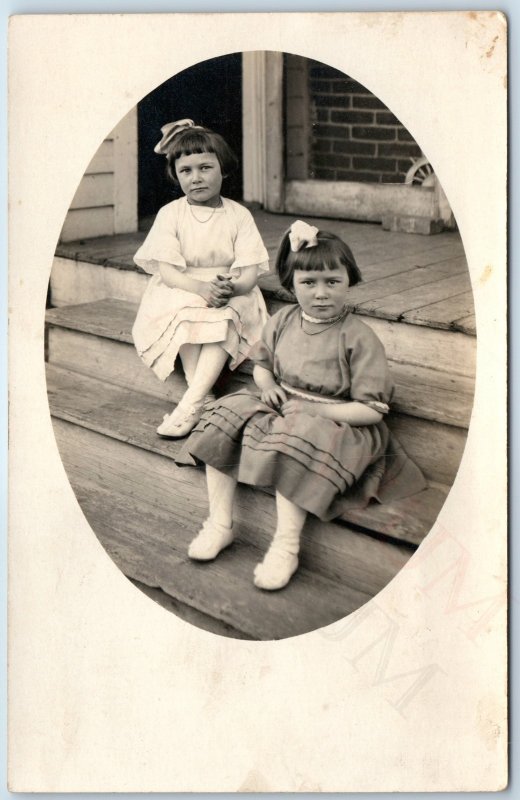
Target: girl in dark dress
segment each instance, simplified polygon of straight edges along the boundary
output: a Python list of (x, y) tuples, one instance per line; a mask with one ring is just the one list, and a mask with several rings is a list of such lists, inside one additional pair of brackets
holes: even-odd
[(271, 590), (285, 587), (298, 567), (300, 536), (308, 511), (325, 521), (340, 515), (347, 505), (366, 505), (370, 498), (380, 499), (378, 493), (387, 476), (387, 497), (392, 498), (417, 491), (426, 485), (418, 469), (393, 441), (384, 420), (394, 391), (383, 346), (372, 330), (347, 309), (348, 290), (362, 278), (349, 247), (338, 237), (297, 220), (281, 241), (276, 264), (282, 286), (293, 290), (298, 304), (280, 309), (265, 325), (261, 340), (252, 351), (256, 391), (245, 390), (223, 397), (211, 404), (185, 444), (182, 457), (206, 463), (210, 515), (189, 547), (190, 558), (209, 561), (233, 541), (232, 518), (236, 482), (276, 489), (277, 525), (271, 544), (262, 562), (255, 568), (254, 581), (259, 588)]

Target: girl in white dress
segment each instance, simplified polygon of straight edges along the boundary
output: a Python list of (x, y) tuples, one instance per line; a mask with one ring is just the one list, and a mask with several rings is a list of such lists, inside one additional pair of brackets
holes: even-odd
[(179, 184), (185, 196), (161, 208), (146, 239), (134, 257), (136, 264), (152, 275), (142, 299), (132, 331), (135, 346), (140, 357), (163, 382), (173, 372), (177, 355), (181, 360), (188, 387), (176, 408), (166, 416), (156, 432), (165, 438), (184, 437), (199, 421), (205, 401), (226, 362), (233, 370), (246, 358), (251, 348), (259, 339), (268, 316), (264, 300), (257, 284), (258, 274), (268, 271), (268, 254), (250, 212), (239, 204), (220, 195), (222, 181), (237, 164), (236, 158), (221, 136), (187, 119), (163, 126), (163, 136), (154, 151), (166, 155), (169, 177)]

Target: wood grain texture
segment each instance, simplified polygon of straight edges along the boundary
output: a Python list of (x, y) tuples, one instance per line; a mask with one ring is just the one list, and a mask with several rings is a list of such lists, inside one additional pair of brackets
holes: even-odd
[[(426, 328), (417, 328), (411, 325), (392, 323), (386, 320), (377, 320), (372, 317), (364, 317), (363, 322), (373, 329), (383, 343), (388, 358), (399, 363), (415, 365), (427, 369), (473, 378), (475, 361), (476, 345), (474, 338), (455, 332), (437, 331)], [(105, 295), (93, 305), (93, 301), (75, 304), (69, 308), (61, 306), (47, 311), (47, 319), (50, 324), (131, 343), (132, 339), (131, 331), (137, 310), (137, 304)], [(268, 299), (268, 309), (272, 315), (286, 304), (282, 301)]]
[[(174, 459), (180, 447), (180, 443), (162, 439), (156, 435), (155, 428), (170, 406), (163, 400), (113, 386), (48, 365), (48, 390), (52, 413), (61, 419), (103, 434), (119, 441), (125, 441), (142, 449)], [(449, 485), (450, 480), (440, 480), (434, 476), (459, 468), (455, 457), (465, 441), (465, 436), (459, 437), (456, 429), (449, 426), (440, 426), (420, 420), (415, 420), (419, 439), (425, 450), (427, 468), (432, 461), (432, 479)], [(426, 505), (424, 514), (416, 516), (415, 511), (411, 520), (407, 518), (405, 501), (401, 501), (395, 511), (403, 517), (403, 527), (395, 529), (392, 535), (414, 544), (428, 532), (434, 520)], [(410, 448), (406, 446), (402, 433), (413, 441), (414, 430), (408, 431), (412, 419), (404, 417), (405, 423), (396, 415), (395, 424), (401, 433), (399, 437), (412, 456)], [(431, 448), (431, 437), (442, 441), (438, 428), (445, 428), (451, 436), (440, 447)], [(372, 507), (365, 509), (366, 528), (378, 531), (377, 526), (373, 528)], [(446, 450), (450, 462), (435, 466), (435, 461)], [(380, 519), (385, 509), (389, 509), (393, 519), (394, 511), (386, 504), (378, 512), (374, 520)], [(428, 477), (428, 470), (424, 465), (424, 459), (418, 458), (417, 462)]]
[[(204, 470), (200, 468), (178, 467), (170, 460), (120, 442), (92, 431), (55, 418), (54, 423), (56, 435), (63, 461), (79, 480), (96, 482), (109, 490), (152, 505), (167, 512), (176, 525), (181, 526), (193, 537), (207, 515), (208, 505)], [(302, 540), (301, 564), (330, 579), (343, 581), (353, 588), (371, 594), (380, 591), (406, 563), (413, 550), (397, 542), (385, 541), (354, 530), (347, 525), (335, 522), (324, 523), (309, 516), (304, 529)], [(275, 503), (271, 494), (240, 484), (235, 499), (234, 521), (237, 538), (266, 552), (276, 525)]]
[(201, 612), (198, 610), (168, 595), (160, 589), (154, 587), (150, 587), (134, 579), (129, 578), (130, 582), (139, 590), (148, 597), (163, 608), (188, 623), (213, 634), (217, 635), (246, 640), (251, 640), (252, 637), (221, 621)]
[(258, 549), (244, 542), (235, 542), (213, 562), (197, 563), (188, 558), (187, 549), (193, 533), (177, 525), (169, 514), (141, 501), (137, 502), (94, 484), (77, 481), (72, 477), (73, 488), (88, 521), (110, 556), (125, 575), (150, 587), (157, 587), (176, 600), (224, 623), (254, 639), (275, 640), (308, 632), (332, 623), (354, 611), (369, 600), (369, 596), (309, 571), (302, 567), (283, 592), (262, 592), (255, 587), (252, 579), (254, 568), (263, 555)]
[[(468, 281), (463, 291), (471, 291), (464, 250), (460, 237), (456, 232), (445, 232), (433, 237), (415, 236), (404, 233), (383, 231), (380, 225), (309, 216), (306, 221), (322, 229), (338, 234), (351, 246), (362, 272), (364, 281), (355, 291), (353, 301), (361, 313), (385, 319), (398, 319), (400, 314), (423, 307), (422, 294), (416, 306), (398, 312), (377, 300), (388, 297), (391, 304), (395, 301), (395, 295), (420, 285), (428, 285), (455, 274), (466, 274)], [(84, 269), (84, 263), (98, 264), (132, 272), (139, 271), (133, 261), (133, 256), (147, 234), (145, 229), (139, 232), (60, 244), (57, 249), (58, 256), (81, 262), (70, 266), (75, 269)], [(294, 219), (292, 215), (274, 214), (254, 209), (253, 214), (273, 264), (277, 249), (282, 236)], [(260, 287), (276, 296), (280, 289), (277, 277), (271, 274), (260, 279)], [(437, 327), (433, 309), (432, 316), (415, 318), (414, 325)], [(454, 320), (468, 316), (466, 307), (462, 302), (459, 313), (455, 310)], [(118, 286), (114, 296), (132, 299), (129, 293)], [(470, 324), (454, 327), (474, 336), (474, 329)], [(77, 292), (74, 302), (81, 302), (91, 298)], [(378, 281), (387, 281), (393, 277), (395, 281), (374, 286), (368, 285)], [(142, 289), (132, 297), (137, 303), (142, 293)], [(446, 328), (446, 322), (441, 317), (438, 328)], [(57, 284), (56, 276), (51, 276), (53, 284)], [(279, 192), (273, 202), (280, 202)], [(60, 287), (56, 285), (56, 294), (60, 295)], [(431, 306), (438, 301), (427, 300)], [(278, 170), (271, 165), (276, 176)], [(368, 305), (363, 310), (363, 301)], [(400, 274), (404, 283), (397, 278)], [(273, 187), (278, 179), (273, 180)]]
[[(467, 273), (461, 273), (429, 283), (418, 285), (413, 288), (402, 289), (396, 285), (396, 293), (386, 295), (375, 300), (361, 303), (358, 308), (374, 313), (376, 311), (383, 317), (389, 319), (400, 319), (407, 313), (449, 299), (467, 292), (470, 288), (469, 277)], [(430, 327), (436, 327), (433, 319)]]
[[(106, 319), (106, 326), (101, 319), (95, 326), (98, 334), (82, 333), (79, 321), (87, 316), (83, 307), (78, 307), (78, 315), (73, 324), (78, 330), (58, 326), (60, 314), (55, 308), (49, 315), (49, 320), (55, 321), (49, 326), (48, 341), (48, 358), (49, 362), (105, 381), (176, 402), (180, 400), (186, 388), (181, 364), (163, 383), (140, 360), (133, 346), (128, 342), (129, 336), (121, 318)], [(463, 376), (457, 376), (431, 369), (389, 361), (389, 368), (396, 386), (396, 392), (391, 408), (396, 411), (457, 426), (468, 427), (473, 401), (473, 381)], [(252, 364), (245, 361), (236, 372), (225, 370), (220, 381), (221, 389), (227, 393), (240, 389), (245, 384), (252, 384)]]
[(461, 258), (454, 259), (450, 258), (437, 263), (434, 270), (431, 265), (425, 266), (418, 266), (402, 272), (367, 282), (361, 283), (349, 290), (349, 302), (356, 307), (370, 308), (374, 309), (381, 306), (385, 307), (386, 297), (392, 297), (397, 293), (404, 293), (411, 289), (421, 288), (427, 295), (428, 287), (433, 287), (443, 278), (459, 275), (466, 276), (467, 286), (470, 286), (465, 259)]
[(452, 486), (459, 468), (467, 438), (467, 433), (464, 429), (398, 414), (393, 414), (387, 423), (412, 459), (420, 466), (428, 480)]
[[(458, 319), (467, 320), (466, 325), (466, 330), (469, 330), (469, 318), (474, 318), (474, 310), (473, 295), (471, 291), (466, 291), (462, 293), (408, 312), (403, 315), (403, 320), (412, 324), (419, 322), (423, 324), (435, 325), (437, 327), (456, 328)], [(475, 330), (474, 324), (472, 329)]]
[(456, 331), (449, 331), (412, 325), (402, 322), (395, 322), (370, 316), (363, 316), (363, 322), (373, 329), (384, 345), (387, 358), (397, 362), (420, 366), (452, 374), (465, 376), (474, 382), (476, 364), (476, 342), (475, 338)]
[(454, 320), (452, 324), (453, 329), (458, 330), (470, 335), (476, 336), (477, 331), (476, 326), (476, 318), (475, 314), (471, 314), (466, 317), (459, 319)]
[(107, 237), (103, 236), (94, 237), (84, 241), (76, 240), (68, 242), (60, 241), (56, 249), (56, 256), (73, 260), (103, 265), (110, 259), (114, 259), (114, 267), (118, 256), (130, 253), (135, 253), (144, 240), (145, 236), (143, 232), (138, 231), (130, 233)]

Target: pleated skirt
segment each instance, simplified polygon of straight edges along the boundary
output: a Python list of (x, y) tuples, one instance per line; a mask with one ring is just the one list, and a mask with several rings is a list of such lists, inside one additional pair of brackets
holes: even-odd
[[(179, 463), (202, 462), (234, 476), (239, 482), (261, 487), (272, 487), (297, 505), (324, 520), (331, 519), (341, 513), (341, 502), (350, 492), (359, 490), (358, 483), (369, 467), (372, 485), (376, 487), (384, 471), (384, 456), (389, 436), (387, 427), (383, 422), (373, 425), (355, 427), (305, 413), (294, 413), (284, 417), (262, 402), (258, 393), (251, 390), (244, 390), (224, 397), (209, 405), (202, 418), (184, 445), (178, 459)], [(368, 504), (366, 498), (359, 505)]]

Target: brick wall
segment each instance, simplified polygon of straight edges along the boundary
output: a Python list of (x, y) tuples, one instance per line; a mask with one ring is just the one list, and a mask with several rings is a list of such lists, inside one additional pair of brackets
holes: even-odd
[(310, 103), (310, 139), (308, 169), (308, 177), (318, 179), (394, 183), (402, 183), (414, 159), (421, 157), (421, 150), (408, 131), (381, 101), (364, 87), (342, 73), (318, 62), (307, 61)]

